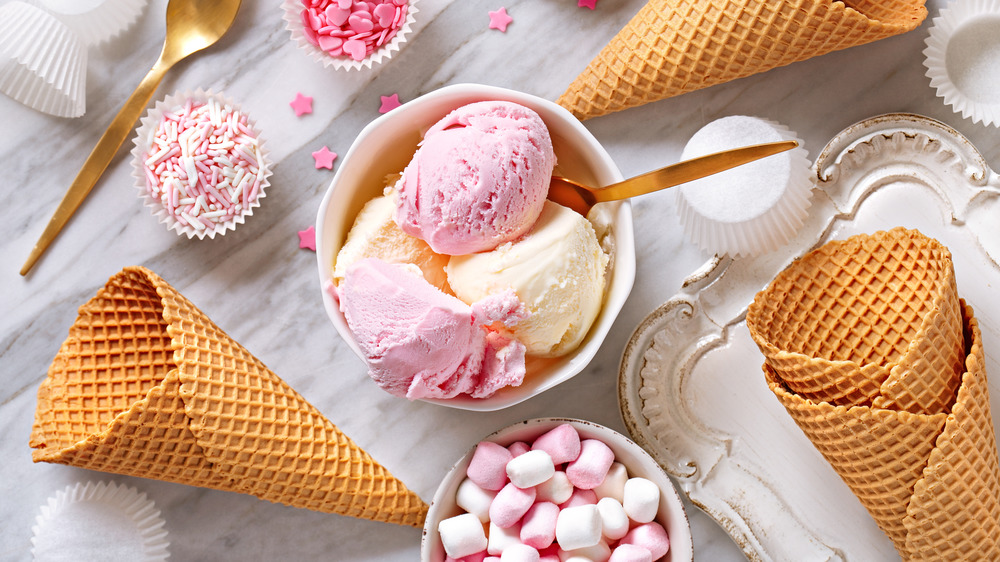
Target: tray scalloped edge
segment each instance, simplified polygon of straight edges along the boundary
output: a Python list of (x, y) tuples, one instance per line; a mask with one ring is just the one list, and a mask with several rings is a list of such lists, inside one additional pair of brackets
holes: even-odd
[(755, 260), (737, 260), (717, 255), (687, 278), (681, 290), (642, 321), (628, 342), (620, 365), (618, 391), (620, 409), (626, 428), (634, 440), (650, 452), (678, 484), (680, 491), (724, 528), (750, 560), (760, 561), (797, 559), (848, 560), (843, 549), (831, 544), (783, 497), (779, 487), (762, 476), (767, 473), (751, 458), (741, 457), (732, 445), (738, 437), (715, 428), (692, 410), (684, 394), (700, 358), (727, 341), (729, 329), (744, 321), (747, 304), (777, 273), (801, 255), (829, 240), (836, 221), (850, 221), (864, 201), (883, 186), (901, 180), (921, 185), (935, 192), (947, 214), (941, 219), (970, 230), (979, 250), (1000, 271), (1000, 235), (976, 232), (977, 225), (966, 222), (972, 208), (1000, 200), (1000, 179), (970, 142), (953, 128), (927, 117), (902, 113), (876, 116), (854, 124), (835, 136), (820, 153), (813, 167), (813, 203), (806, 225), (786, 247)]

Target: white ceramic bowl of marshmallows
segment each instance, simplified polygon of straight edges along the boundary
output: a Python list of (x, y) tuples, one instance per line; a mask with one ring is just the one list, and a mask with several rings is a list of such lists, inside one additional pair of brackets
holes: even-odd
[(618, 432), (592, 422), (559, 418), (539, 418), (516, 423), (485, 437), (453, 466), (436, 490), (424, 527), (421, 549), (422, 562), (442, 562), (448, 560), (526, 560), (541, 561), (600, 560), (681, 562), (694, 559), (689, 521), (677, 491), (660, 466), (642, 448)]
[[(428, 130), (456, 109), (477, 102), (513, 102), (534, 111), (548, 130), (556, 162), (553, 173), (595, 185), (606, 185), (624, 179), (609, 155), (584, 126), (566, 110), (550, 101), (523, 93), (484, 85), (461, 84), (443, 87), (404, 104), (377, 118), (364, 128), (338, 164), (338, 168), (318, 211), (316, 245), (320, 280), (325, 309), (339, 334), (362, 360), (372, 366), (341, 309), (341, 297), (335, 288), (342, 278), (333, 275), (334, 266), (356, 219), (367, 203), (384, 195), (393, 184), (387, 178), (398, 177), (410, 162)], [(405, 395), (410, 398), (468, 410), (488, 411), (501, 409), (523, 401), (565, 381), (582, 371), (596, 354), (630, 292), (635, 277), (635, 256), (631, 209), (628, 201), (599, 204), (586, 218), (597, 237), (600, 248), (608, 257), (604, 271), (603, 298), (592, 324), (577, 347), (557, 356), (524, 354), (523, 381), (502, 387), (487, 396), (461, 394), (444, 398)], [(378, 377), (370, 370), (373, 380)]]

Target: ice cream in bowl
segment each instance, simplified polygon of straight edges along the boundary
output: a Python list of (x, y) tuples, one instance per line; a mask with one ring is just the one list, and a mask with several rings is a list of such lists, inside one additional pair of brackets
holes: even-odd
[(597, 205), (586, 218), (545, 198), (553, 173), (599, 186), (621, 181), (621, 174), (601, 144), (567, 111), (548, 100), (497, 87), (464, 84), (444, 87), (407, 103), (374, 120), (359, 135), (341, 162), (320, 207), (316, 221), (318, 266), (325, 308), (338, 332), (368, 367), (368, 374), (378, 386), (397, 396), (471, 410), (495, 410), (516, 404), (565, 381), (582, 371), (595, 355), (631, 290), (636, 268), (631, 212), (628, 201)]
[(684, 506), (670, 479), (646, 451), (620, 433), (595, 423), (578, 419), (542, 418), (515, 423), (481, 439), (450, 469), (437, 489), (425, 521), (421, 547), (421, 562), (443, 562), (447, 560), (482, 560), (487, 557), (508, 560), (597, 560), (682, 562), (693, 560), (691, 531)]

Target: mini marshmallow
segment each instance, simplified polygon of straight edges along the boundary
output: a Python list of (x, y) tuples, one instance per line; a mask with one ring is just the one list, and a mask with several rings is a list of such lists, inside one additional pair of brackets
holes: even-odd
[(557, 470), (548, 480), (536, 486), (536, 501), (548, 501), (559, 505), (569, 500), (573, 494), (574, 488), (565, 473), (565, 472)]
[(576, 460), (581, 451), (581, 439), (576, 429), (571, 424), (562, 424), (540, 436), (534, 441), (531, 447), (534, 450), (544, 450), (549, 454), (555, 464), (562, 464)]
[(442, 544), (447, 555), (453, 558), (460, 558), (477, 553), (487, 548), (487, 540), (482, 523), (476, 515), (470, 513), (467, 513), (439, 521), (438, 530)]
[(512, 483), (508, 483), (498, 492), (489, 509), (489, 517), (491, 522), (502, 528), (509, 528), (519, 521), (535, 501), (536, 494), (534, 488), (520, 489)]
[(531, 450), (509, 461), (506, 466), (506, 473), (511, 483), (520, 488), (526, 488), (533, 487), (544, 482), (553, 476), (555, 471), (553, 461), (549, 454), (543, 450)]
[(524, 544), (540, 549), (549, 547), (555, 539), (556, 524), (560, 509), (556, 504), (549, 502), (537, 502), (527, 511), (522, 520), (520, 539)]
[(489, 525), (487, 552), (491, 555), (500, 556), (504, 550), (512, 545), (521, 544), (520, 537), (520, 525), (516, 524), (508, 528), (500, 528), (496, 523), (491, 521)]
[(620, 542), (620, 544), (632, 544), (644, 547), (651, 552), (652, 558), (656, 560), (662, 557), (668, 552), (670, 543), (668, 535), (665, 529), (659, 523), (655, 522), (645, 523), (632, 528)]
[(581, 451), (577, 459), (569, 463), (566, 469), (567, 476), (572, 484), (578, 488), (590, 490), (600, 485), (604, 480), (611, 466), (615, 459), (613, 451), (602, 441), (595, 439), (586, 439), (581, 442)]
[(625, 482), (628, 480), (628, 474), (625, 467), (622, 463), (615, 461), (611, 466), (603, 482), (598, 486), (594, 490), (599, 498), (610, 497), (616, 499), (620, 504), (623, 500)]
[(602, 521), (602, 527), (604, 536), (611, 540), (617, 540), (622, 538), (628, 533), (630, 526), (630, 521), (623, 506), (616, 499), (609, 497), (599, 499), (597, 505)]
[(534, 548), (525, 544), (514, 544), (503, 550), (500, 558), (501, 562), (539, 562), (540, 558), (539, 552)]
[(628, 480), (625, 485), (622, 503), (625, 511), (629, 518), (638, 523), (648, 523), (655, 519), (659, 506), (660, 492), (659, 487), (648, 479), (637, 477)]
[(461, 483), (458, 488), (456, 495), (456, 504), (467, 512), (475, 514), (483, 523), (489, 520), (489, 509), (496, 495), (496, 492), (488, 490), (482, 488), (469, 478), (465, 478)]
[(596, 505), (582, 505), (563, 509), (559, 513), (556, 526), (556, 539), (562, 549), (568, 551), (579, 549), (596, 545), (601, 542), (602, 534), (602, 523), (600, 514)]
[(466, 472), (467, 476), (478, 485), (486, 490), (499, 491), (507, 483), (506, 464), (513, 458), (510, 452), (504, 447), (490, 441), (483, 441), (478, 444)]
[(513, 455), (511, 456), (515, 458), (529, 451), (531, 449), (527, 443), (520, 441), (517, 442), (513, 443), (507, 447), (508, 451)]
[(484, 550), (477, 553), (460, 558), (453, 558), (447, 555), (444, 562), (486, 562), (489, 558), (486, 551)]
[(596, 504), (598, 500), (595, 493), (591, 490), (574, 489), (570, 498), (565, 502), (559, 505), (560, 509), (565, 509), (571, 507)]
[(601, 540), (598, 544), (591, 546), (564, 552), (561, 556), (561, 562), (605, 562), (610, 559), (611, 550), (608, 544)]
[(643, 547), (631, 544), (619, 544), (612, 552), (608, 562), (652, 562), (653, 559), (650, 551)]

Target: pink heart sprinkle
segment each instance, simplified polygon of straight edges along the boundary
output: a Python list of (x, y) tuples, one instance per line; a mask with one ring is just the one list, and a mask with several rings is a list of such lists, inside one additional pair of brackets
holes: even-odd
[(352, 7), (353, 1), (351, 0), (338, 0), (337, 3), (340, 8), (344, 10), (350, 10)]
[(367, 12), (358, 12), (351, 15), (348, 20), (348, 23), (351, 29), (357, 33), (371, 32), (374, 27), (374, 24), (369, 13)]
[(350, 55), (353, 59), (358, 61), (363, 60), (367, 53), (367, 47), (363, 41), (353, 39), (349, 39), (343, 43), (343, 48), (344, 52)]
[(378, 25), (384, 28), (388, 27), (392, 24), (396, 11), (395, 7), (390, 3), (384, 3), (379, 5), (374, 9), (373, 14), (374, 17), (378, 18)]
[(329, 52), (341, 48), (344, 41), (340, 38), (323, 35), (317, 37), (320, 48)]
[(333, 25), (342, 26), (347, 21), (351, 14), (350, 9), (343, 9), (331, 4), (325, 9), (325, 15), (328, 22)]

